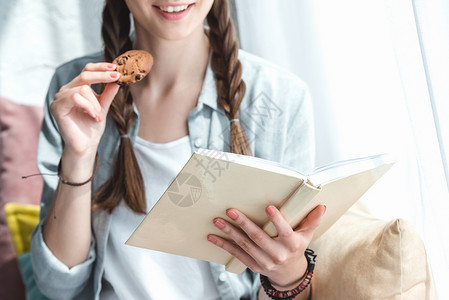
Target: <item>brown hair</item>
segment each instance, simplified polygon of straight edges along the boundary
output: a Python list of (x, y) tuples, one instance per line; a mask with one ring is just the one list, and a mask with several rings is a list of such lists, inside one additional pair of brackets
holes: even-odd
[[(210, 28), (208, 35), (212, 49), (211, 66), (214, 71), (218, 96), (216, 101), (225, 111), (230, 123), (230, 152), (248, 155), (252, 154), (245, 134), (239, 122), (240, 112), (239, 108), (247, 88), (242, 78), (242, 67), (238, 57), (238, 44), (233, 24), (230, 17), (228, 0), (215, 0), (213, 5), (207, 17), (207, 22)], [(140, 169), (135, 156), (130, 138), (121, 138), (115, 166), (111, 177), (94, 196), (93, 205), (94, 209), (103, 209), (110, 212), (119, 204), (122, 198), (131, 209), (138, 213), (145, 213), (146, 205), (144, 184)], [(130, 26), (130, 12), (124, 0), (107, 0), (103, 12), (102, 36), (104, 43), (104, 61), (111, 61), (125, 51), (132, 49), (132, 43), (129, 36)], [(133, 107), (133, 100), (127, 87), (121, 87), (113, 102), (108, 114), (112, 117), (121, 136), (127, 135), (136, 117)]]

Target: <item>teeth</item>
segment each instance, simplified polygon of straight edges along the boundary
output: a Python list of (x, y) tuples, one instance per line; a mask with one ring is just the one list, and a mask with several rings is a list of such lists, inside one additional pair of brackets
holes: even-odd
[(179, 6), (161, 6), (159, 7), (162, 11), (170, 13), (176, 12), (180, 12), (186, 9), (187, 9), (188, 5), (183, 5)]

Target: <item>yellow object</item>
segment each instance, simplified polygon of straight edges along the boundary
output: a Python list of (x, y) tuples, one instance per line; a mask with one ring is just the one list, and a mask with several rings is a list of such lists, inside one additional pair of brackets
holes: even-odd
[(7, 203), (5, 206), (5, 211), (7, 223), (11, 234), (14, 246), (16, 250), (17, 256), (30, 251), (30, 244), (32, 232), (37, 225), (39, 221), (39, 215), (40, 207), (36, 205), (13, 203)]

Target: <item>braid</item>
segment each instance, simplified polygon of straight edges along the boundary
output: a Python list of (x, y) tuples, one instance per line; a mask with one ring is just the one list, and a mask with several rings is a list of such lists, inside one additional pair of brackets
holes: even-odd
[(102, 37), (104, 42), (104, 55), (105, 61), (111, 61), (120, 54), (132, 48), (132, 43), (129, 37), (130, 25), (130, 12), (124, 0), (106, 0), (103, 12)]
[[(111, 213), (123, 198), (125, 202), (133, 211), (139, 213), (145, 213), (146, 204), (143, 178), (134, 153), (133, 146), (129, 138), (121, 138), (118, 152), (114, 169), (111, 177), (94, 196), (94, 209), (103, 209)], [(104, 60), (110, 62), (122, 53), (133, 48), (129, 35), (130, 27), (130, 12), (124, 0), (107, 0), (103, 12), (102, 36), (104, 43)], [(130, 93), (127, 87), (121, 87), (110, 107), (109, 114), (114, 121), (120, 136), (127, 135), (136, 117), (133, 107), (133, 101)]]
[(240, 115), (240, 106), (246, 91), (246, 86), (242, 78), (242, 67), (238, 57), (239, 46), (237, 41), (234, 27), (230, 16), (228, 0), (215, 0), (211, 9), (207, 17), (207, 21), (210, 28), (209, 37), (212, 50), (211, 66), (215, 74), (217, 93), (217, 102), (224, 109), (229, 120), (231, 120), (230, 139), (230, 152), (247, 155), (251, 155), (251, 150), (247, 138), (239, 121)]

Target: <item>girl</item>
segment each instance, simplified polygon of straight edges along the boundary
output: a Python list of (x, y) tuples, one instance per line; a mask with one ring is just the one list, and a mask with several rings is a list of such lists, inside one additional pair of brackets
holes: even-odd
[[(58, 68), (49, 89), (39, 148), (39, 166), (42, 172), (58, 170), (59, 178), (46, 178), (42, 199), (41, 220), (32, 237), (32, 260), (37, 283), (44, 294), (59, 299), (269, 299), (258, 278), (274, 290), (303, 290), (296, 299), (308, 299), (311, 287), (305, 287), (310, 275), (305, 279), (308, 263), (305, 251), (325, 209), (320, 205), (306, 217), (298, 228), (292, 229), (274, 206), (268, 206), (265, 211), (279, 232), (277, 238), (271, 238), (237, 209), (229, 209), (220, 216), (211, 216), (211, 222), (228, 236), (227, 240), (210, 234), (206, 239), (240, 259), (249, 268), (240, 275), (225, 272), (223, 266), (178, 256), (125, 246), (125, 242), (188, 159), (194, 149), (207, 148), (252, 155), (279, 162), (305, 172), (313, 166), (313, 137), (311, 104), (304, 84), (291, 74), (243, 51), (239, 51), (226, 0), (107, 0), (104, 8), (102, 30), (104, 53), (77, 59)], [(111, 60), (129, 49), (143, 49), (154, 55), (154, 65), (149, 75), (141, 83), (121, 88), (115, 83), (120, 76)], [(130, 38), (131, 16), (136, 34)], [(237, 228), (228, 223), (229, 218), (235, 221)], [(100, 94), (97, 84), (105, 86)]]

